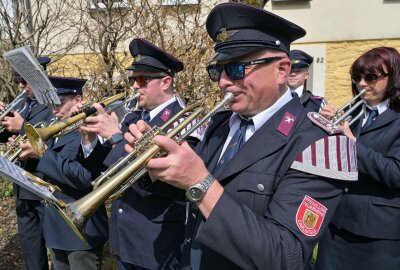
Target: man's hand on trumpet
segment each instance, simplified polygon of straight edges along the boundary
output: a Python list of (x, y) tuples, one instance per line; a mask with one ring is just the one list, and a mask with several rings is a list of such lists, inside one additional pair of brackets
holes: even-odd
[(112, 135), (121, 131), (119, 127), (119, 122), (117, 117), (114, 112), (108, 113), (105, 110), (100, 104), (95, 103), (91, 106), (95, 108), (98, 112), (96, 116), (90, 116), (85, 119), (85, 125), (81, 126), (80, 129), (83, 132), (87, 133), (87, 135), (83, 136), (83, 143), (86, 144), (90, 143), (97, 138), (97, 134), (106, 139), (110, 139)]
[(13, 116), (8, 116), (4, 117), (3, 121), (2, 121), (1, 125), (5, 127), (9, 132), (14, 133), (18, 133), (22, 127), (24, 120), (20, 113), (16, 111), (14, 111), (12, 112)]
[[(31, 144), (26, 142), (21, 142), (20, 145), (20, 149), (21, 147), (22, 151), (19, 156), (20, 161), (21, 160), (25, 160), (29, 158), (38, 159), (42, 158), (41, 157), (33, 148)], [(47, 145), (45, 145), (45, 149), (47, 150)]]
[[(331, 105), (326, 105), (321, 109), (320, 114), (324, 117), (329, 120), (332, 120), (337, 113), (337, 108)], [(340, 123), (339, 124), (340, 128), (344, 130), (344, 133), (346, 136), (354, 141), (356, 141), (356, 138), (352, 132), (350, 128), (349, 122), (345, 120)], [(341, 111), (339, 116), (343, 115), (343, 113), (345, 112)]]

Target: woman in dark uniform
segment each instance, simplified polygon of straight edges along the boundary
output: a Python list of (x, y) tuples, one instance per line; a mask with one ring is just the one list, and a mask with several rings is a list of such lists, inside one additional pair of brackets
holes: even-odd
[[(367, 109), (363, 116), (349, 128), (347, 121), (343, 126), (346, 130), (346, 135), (356, 141), (359, 176), (359, 181), (353, 182), (346, 191), (344, 196), (327, 231), (320, 242), (316, 265), (316, 269), (375, 269), (400, 269), (400, 55), (396, 49), (388, 47), (379, 47), (366, 52), (355, 61), (350, 68), (353, 95), (366, 88), (366, 93), (361, 97), (367, 103)], [(322, 112), (324, 116), (331, 117), (336, 110), (331, 106), (325, 106)]]

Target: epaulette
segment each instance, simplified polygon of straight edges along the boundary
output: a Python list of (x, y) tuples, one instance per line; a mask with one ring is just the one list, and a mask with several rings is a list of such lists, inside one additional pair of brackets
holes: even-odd
[(350, 181), (357, 181), (358, 179), (357, 159), (356, 152), (356, 145), (352, 140), (345, 136), (327, 136), (310, 145), (298, 156), (291, 166), (293, 169), (315, 175), (317, 175), (334, 179)]
[(311, 96), (311, 99), (322, 100), (325, 98), (321, 96), (312, 95), (314, 96)]
[(309, 112), (308, 111), (307, 116), (311, 121), (311, 122), (325, 131), (330, 135), (340, 134), (344, 134), (344, 130), (339, 127), (335, 125), (317, 112)]

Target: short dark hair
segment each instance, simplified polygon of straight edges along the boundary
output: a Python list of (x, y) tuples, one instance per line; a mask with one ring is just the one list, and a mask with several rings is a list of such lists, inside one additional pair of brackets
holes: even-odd
[[(379, 72), (380, 73), (385, 73), (384, 66), (387, 68), (388, 78), (388, 83), (384, 99), (389, 99), (389, 108), (395, 111), (400, 112), (400, 55), (398, 51), (394, 48), (390, 47), (378, 47), (370, 50), (366, 52), (357, 59), (352, 65), (350, 69), (350, 74), (362, 74)], [(355, 83), (352, 83), (352, 91), (353, 95), (357, 95), (358, 91)]]

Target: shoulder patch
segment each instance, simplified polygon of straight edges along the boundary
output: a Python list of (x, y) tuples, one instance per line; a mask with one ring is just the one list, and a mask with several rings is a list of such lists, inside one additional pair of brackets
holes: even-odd
[(287, 137), (294, 126), (296, 122), (297, 118), (295, 116), (288, 112), (286, 112), (282, 119), (277, 128), (277, 130)]
[(311, 122), (325, 131), (330, 135), (340, 134), (344, 134), (344, 132), (340, 127), (333, 125), (333, 123), (328, 120), (317, 112), (309, 112), (308, 111), (307, 116), (311, 121)]
[(356, 151), (356, 145), (352, 140), (345, 136), (338, 136), (327, 136), (315, 142), (305, 149), (296, 159), (290, 167), (293, 169), (311, 174), (339, 180), (352, 181), (358, 181), (358, 175)]

